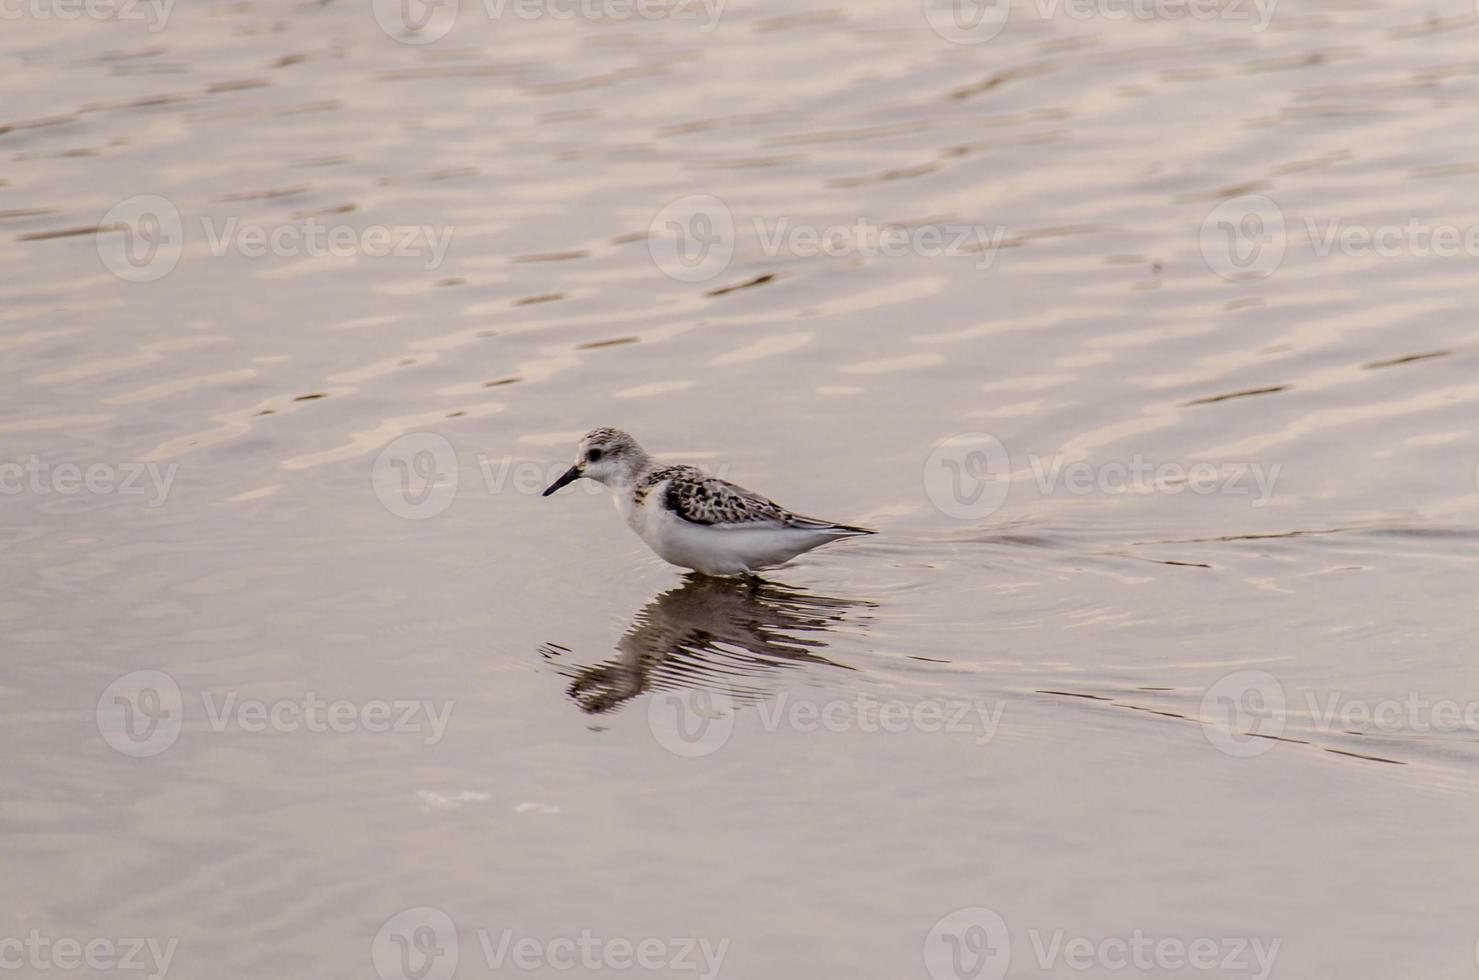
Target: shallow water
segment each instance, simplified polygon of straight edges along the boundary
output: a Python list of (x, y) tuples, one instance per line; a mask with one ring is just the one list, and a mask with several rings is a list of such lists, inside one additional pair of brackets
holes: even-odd
[[(562, 975), (558, 938), (593, 935), (595, 963), (617, 972), (750, 977), (1220, 976), (1473, 977), (1476, 968), (1479, 687), (1473, 667), (1476, 501), (1475, 254), (1434, 255), (1421, 233), (1479, 226), (1474, 7), (1280, 2), (1265, 30), (1243, 17), (1040, 16), (1020, 4), (999, 35), (966, 45), (941, 38), (917, 3), (730, 4), (714, 24), (696, 3), (665, 20), (492, 16), (468, 4), (440, 41), (402, 44), (361, 4), (267, 2), (173, 8), (167, 23), (9, 19), (0, 38), (0, 336), (5, 494), (0, 496), (2, 938), (178, 940), (168, 974), (375, 977)], [(880, 531), (803, 557), (757, 586), (690, 579), (650, 555), (591, 487), (539, 498), (584, 430), (604, 423), (813, 514)], [(1216, 949), (1215, 966), (1161, 950), (1137, 971), (1104, 943), (1138, 936)], [(494, 962), (500, 940), (532, 942), (530, 959)], [(621, 970), (621, 944), (647, 941), (650, 962)], [(102, 466), (81, 490), (59, 465)], [(682, 939), (722, 949), (717, 974)], [(1242, 941), (1277, 951), (1263, 971)], [(52, 961), (23, 952), (21, 976)]]

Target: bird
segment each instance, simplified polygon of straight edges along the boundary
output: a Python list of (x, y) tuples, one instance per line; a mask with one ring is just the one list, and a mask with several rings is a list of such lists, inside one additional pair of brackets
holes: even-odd
[(602, 427), (588, 432), (579, 442), (574, 464), (541, 493), (546, 497), (581, 478), (591, 479), (613, 490), (616, 506), (634, 532), (664, 561), (706, 575), (723, 577), (753, 575), (757, 570), (774, 567), (831, 541), (876, 533), (869, 529), (801, 516), (758, 494), (689, 465), (665, 465), (649, 455), (632, 436), (616, 428)]

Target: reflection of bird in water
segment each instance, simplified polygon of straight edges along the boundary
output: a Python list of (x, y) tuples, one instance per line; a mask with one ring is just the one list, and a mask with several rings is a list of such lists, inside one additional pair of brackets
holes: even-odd
[[(617, 656), (597, 665), (580, 667), (561, 662), (559, 672), (573, 679), (566, 692), (588, 713), (607, 712), (646, 690), (700, 687), (723, 690), (738, 700), (754, 700), (762, 696), (762, 689), (746, 684), (744, 679), (773, 669), (808, 664), (842, 667), (814, 652), (827, 645), (820, 636), (841, 625), (849, 608), (871, 607), (872, 603), (809, 594), (777, 583), (689, 575), (682, 586), (659, 594), (636, 615), (632, 625), (617, 643)], [(555, 644), (545, 644), (540, 651), (547, 659), (556, 660), (571, 652)]]

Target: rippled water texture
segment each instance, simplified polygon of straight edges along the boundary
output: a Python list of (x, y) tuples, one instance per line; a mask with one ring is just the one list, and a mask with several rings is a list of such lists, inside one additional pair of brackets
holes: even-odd
[[(1106, 938), (1277, 944), (1274, 977), (1474, 978), (1479, 915), (1476, 623), (1476, 255), (1425, 246), (1421, 232), (1479, 226), (1479, 18), (1472, 4), (1280, 2), (1263, 27), (1251, 1), (1209, 17), (1022, 3), (994, 37), (953, 33), (942, 7), (879, 3), (685, 5), (667, 19), (533, 16), (476, 5), (407, 37), (390, 3), (178, 3), (165, 22), (40, 19), (36, 0), (0, 26), (0, 477), (0, 835), (0, 937), (178, 940), (169, 976), (414, 977), (513, 975), (568, 975), (546, 956), (557, 937), (723, 943), (722, 978), (1117, 976)], [(709, 467), (799, 511), (880, 531), (812, 553), (756, 584), (694, 579), (652, 557), (589, 483), (541, 499), (587, 428), (625, 427), (655, 453)], [(1156, 976), (1260, 976), (1249, 955), (1224, 969), (1158, 960)], [(496, 969), (482, 941), (530, 939), (543, 958)], [(1056, 936), (1097, 949), (1081, 969), (1042, 951)], [(307, 724), (313, 701), (347, 704), (340, 731)], [(705, 976), (668, 960), (624, 975)]]

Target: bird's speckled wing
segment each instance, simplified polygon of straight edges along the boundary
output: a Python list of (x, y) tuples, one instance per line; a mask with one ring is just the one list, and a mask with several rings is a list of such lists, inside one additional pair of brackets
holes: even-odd
[(649, 473), (635, 489), (636, 502), (640, 505), (654, 489), (666, 483), (661, 505), (683, 521), (702, 526), (737, 528), (777, 528), (822, 532), (829, 535), (844, 536), (873, 534), (871, 530), (798, 515), (760, 495), (728, 481), (707, 474), (692, 465), (673, 465)]
[(810, 524), (766, 498), (727, 481), (711, 476), (693, 466), (670, 466), (651, 474), (638, 491), (649, 490), (666, 481), (663, 505), (682, 520), (698, 525), (765, 525), (781, 527)]

